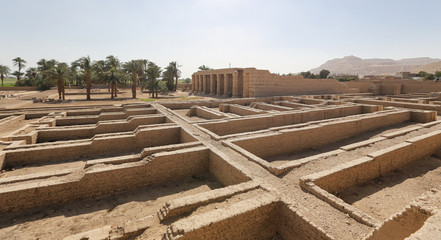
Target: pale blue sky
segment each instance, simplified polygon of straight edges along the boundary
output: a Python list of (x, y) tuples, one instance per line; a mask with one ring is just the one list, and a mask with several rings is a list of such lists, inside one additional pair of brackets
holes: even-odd
[(215, 68), (238, 67), (254, 67), (278, 73), (300, 72), (316, 67), (330, 59), (350, 55), (366, 58), (388, 58), (397, 59), (415, 57), (441, 57), (441, 1), (433, 0), (301, 0), (204, 0), (161, 0), (155, 1), (137, 0), (0, 0), (0, 27), (1, 31), (0, 46), (0, 64), (12, 66), (11, 59), (19, 56), (28, 61), (28, 67), (35, 66), (35, 62), (42, 58), (71, 62), (80, 57), (88, 55), (96, 61), (112, 54), (123, 61), (144, 58), (155, 62), (162, 67), (175, 60), (182, 66), (182, 77), (189, 77), (202, 64)]

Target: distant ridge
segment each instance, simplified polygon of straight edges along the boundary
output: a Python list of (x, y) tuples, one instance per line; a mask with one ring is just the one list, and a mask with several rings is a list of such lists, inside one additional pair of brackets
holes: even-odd
[(415, 71), (415, 72), (424, 71), (430, 73), (435, 73), (437, 71), (441, 71), (441, 61), (440, 61), (432, 63), (428, 64), (427, 64), (417, 68)]
[[(398, 72), (404, 72), (402, 71), (413, 72), (418, 72), (418, 69), (426, 65), (433, 64), (437, 62), (441, 62), (441, 59), (430, 58), (428, 57), (414, 58), (410, 58), (398, 60), (388, 59), (381, 59), (377, 58), (373, 59), (362, 59), (358, 57), (354, 56), (346, 56), (342, 58), (338, 58), (330, 60), (318, 67), (310, 70), (313, 73), (319, 73), (323, 69), (327, 69), (333, 74), (347, 74), (370, 75), (380, 75), (384, 74), (393, 75)], [(438, 64), (441, 66), (441, 63)]]

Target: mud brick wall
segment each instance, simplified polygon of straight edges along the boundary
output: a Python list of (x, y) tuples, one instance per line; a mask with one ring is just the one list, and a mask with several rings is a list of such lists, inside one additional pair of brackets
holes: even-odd
[(98, 115), (83, 115), (81, 116), (77, 116), (60, 118), (56, 119), (56, 126), (62, 126), (75, 125), (94, 124), (98, 122), (99, 120)]
[(235, 104), (222, 104), (219, 106), (219, 110), (223, 112), (228, 112), (243, 116), (249, 115), (253, 115), (266, 113), (266, 112), (259, 109), (255, 109), (248, 107), (243, 106)]
[(361, 114), (361, 106), (356, 105), (354, 106), (344, 106), (327, 109), (321, 109), (299, 112), (280, 113), (273, 116), (261, 116), (255, 117), (255, 116), (242, 119), (235, 119), (228, 121), (224, 121), (213, 123), (205, 123), (199, 125), (221, 136), (237, 133), (240, 133), (264, 129), (272, 127), (302, 123), (310, 121), (322, 120), (328, 118), (342, 117), (357, 114)]
[(187, 114), (187, 116), (197, 116), (206, 119), (219, 119), (227, 117), (223, 114), (223, 113), (215, 111), (212, 110), (204, 106), (194, 106), (190, 108)]
[(3, 169), (4, 168), (4, 164), (5, 154), (4, 152), (0, 151), (0, 169)]
[(437, 120), (437, 112), (435, 111), (412, 111), (411, 114), (411, 121), (421, 123), (426, 123)]
[(68, 177), (59, 179), (35, 181), (31, 183), (22, 183), (6, 188), (0, 189), (0, 212), (16, 211), (45, 206), (77, 199), (91, 198), (101, 196), (118, 193), (149, 185), (162, 183), (167, 181), (180, 179), (198, 173), (204, 172), (208, 171), (209, 151), (206, 147), (196, 147), (198, 148), (185, 149), (167, 153), (159, 153), (155, 154), (146, 162), (131, 163), (98, 167), (88, 170), (84, 175), (74, 179)]
[(4, 128), (8, 128), (13, 127), (16, 123), (21, 121), (25, 119), (25, 115), (20, 115), (18, 116), (10, 116), (0, 119), (0, 127)]
[(140, 116), (133, 116), (121, 121), (99, 122), (95, 125), (90, 126), (74, 127), (63, 127), (45, 128), (38, 131), (38, 142), (44, 142), (62, 140), (70, 140), (84, 138), (90, 138), (97, 134), (116, 132), (120, 132), (131, 131), (135, 130), (139, 125), (145, 125), (165, 123), (166, 117), (162, 115), (153, 115), (148, 117)]
[(369, 116), (365, 116), (358, 119), (344, 120), (335, 122), (323, 123), (319, 125), (295, 129), (281, 130), (280, 133), (262, 137), (246, 138), (242, 140), (232, 141), (237, 145), (259, 157), (263, 158), (274, 155), (290, 153), (303, 150), (308, 148), (315, 147), (348, 138), (364, 132), (378, 128), (394, 125), (410, 120), (410, 111), (402, 111), (393, 113), (381, 114), (376, 114)]
[[(129, 134), (95, 138), (91, 140), (84, 141), (73, 141), (69, 143), (51, 146), (28, 145), (23, 148), (19, 148), (6, 152), (5, 166), (13, 166), (40, 163), (56, 161), (64, 161), (84, 158), (127, 153), (134, 152), (140, 152), (143, 148), (157, 146), (180, 143), (181, 137), (181, 128), (172, 126), (170, 127), (162, 127), (147, 129), (142, 129), (133, 134)], [(192, 141), (192, 136), (185, 136), (181, 138), (187, 141)]]
[(427, 104), (408, 103), (402, 102), (382, 101), (380, 100), (362, 99), (358, 99), (354, 101), (357, 103), (369, 104), (382, 105), (386, 107), (390, 106), (394, 107), (398, 107), (414, 109), (426, 110), (441, 112), (441, 105)]
[(319, 227), (313, 225), (313, 223), (307, 220), (292, 209), (290, 209), (287, 205), (283, 203), (279, 203), (278, 209), (279, 207), (280, 216), (278, 219), (279, 232), (282, 236), (284, 240), (305, 240), (309, 239), (322, 240), (330, 240), (331, 238), (317, 228)]
[(316, 185), (331, 193), (338, 192), (350, 187), (360, 184), (400, 168), (410, 163), (431, 155), (441, 148), (441, 131), (436, 131), (406, 141), (388, 148), (375, 152), (366, 157), (360, 158), (330, 170), (319, 173), (317, 178), (314, 181)]
[(254, 102), (250, 104), (251, 107), (263, 110), (271, 110), (282, 111), (286, 111), (293, 110), (293, 108), (284, 106), (281, 106), (270, 104), (265, 103), (261, 102)]
[(263, 205), (249, 210), (239, 214), (236, 214), (227, 219), (218, 220), (213, 217), (213, 223), (207, 226), (202, 227), (190, 232), (186, 232), (180, 239), (184, 240), (209, 239), (247, 239), (251, 240), (260, 239), (269, 239), (277, 233), (277, 224), (274, 223), (277, 221), (276, 211), (277, 203), (272, 203), (267, 205)]
[(242, 172), (236, 168), (232, 166), (218, 155), (214, 152), (211, 151), (209, 154), (210, 159), (209, 164), (209, 170), (212, 175), (221, 183), (225, 186), (233, 185), (247, 181), (251, 179), (248, 177)]
[(369, 237), (365, 238), (365, 240), (372, 240), (395, 239), (405, 239), (422, 227), (427, 219), (432, 215), (428, 212), (415, 206), (410, 206), (402, 212), (385, 221), (381, 227), (373, 232)]

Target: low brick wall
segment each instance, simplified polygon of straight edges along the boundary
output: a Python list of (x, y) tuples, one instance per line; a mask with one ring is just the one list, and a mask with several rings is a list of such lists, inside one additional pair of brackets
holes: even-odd
[(339, 166), (326, 172), (317, 173), (317, 177), (313, 177), (316, 185), (330, 193), (339, 192), (345, 189), (365, 182), (400, 168), (412, 162), (431, 155), (441, 148), (441, 130), (438, 130), (431, 133), (410, 139), (404, 142), (382, 150), (373, 153), (367, 156), (347, 163), (343, 166)]
[(156, 153), (147, 159), (140, 162), (115, 165), (106, 165), (86, 170), (85, 174), (75, 179), (72, 177), (35, 181), (28, 183), (23, 183), (10, 187), (0, 187), (0, 212), (18, 211), (51, 205), (77, 199), (91, 198), (118, 193), (150, 185), (163, 183), (167, 181), (181, 179), (181, 178), (208, 171), (209, 155), (209, 150), (204, 147), (196, 147), (192, 148), (170, 152)]
[(200, 126), (220, 136), (222, 136), (239, 133), (255, 131), (279, 126), (296, 124), (299, 123), (304, 123), (309, 121), (313, 121), (354, 115), (363, 113), (361, 105), (355, 105), (351, 106), (339, 106), (331, 108), (319, 109), (314, 109), (309, 111), (295, 112), (286, 112), (268, 116), (256, 116), (240, 119), (235, 119), (223, 122), (224, 121), (213, 123), (202, 123)]
[[(119, 120), (128, 118), (130, 116), (139, 115), (152, 114), (156, 114), (157, 110), (153, 108), (146, 108), (140, 109), (134, 108), (136, 109), (129, 109), (119, 112), (105, 112), (101, 111), (98, 115), (82, 115), (70, 116), (56, 119), (56, 125), (58, 126), (79, 125), (88, 124), (92, 124), (96, 123), (100, 121), (113, 120)], [(96, 111), (92, 111), (93, 114), (97, 113)]]
[(219, 110), (222, 112), (224, 112), (228, 113), (228, 112), (242, 116), (253, 115), (268, 113), (266, 112), (261, 110), (239, 105), (237, 104), (222, 104), (219, 106)]
[(11, 167), (15, 166), (60, 161), (70, 161), (84, 158), (125, 154), (123, 153), (139, 152), (146, 147), (159, 146), (163, 145), (174, 144), (190, 141), (196, 141), (193, 137), (179, 127), (173, 126), (169, 127), (159, 127), (147, 129), (142, 129), (132, 134), (117, 135), (113, 136), (95, 138), (90, 140), (82, 140), (72, 141), (61, 144), (50, 145), (46, 144), (38, 144), (22, 146), (7, 151), (4, 163), (5, 167)]
[(441, 105), (431, 104), (408, 103), (405, 102), (387, 101), (378, 100), (366, 99), (358, 99), (353, 102), (365, 104), (370, 104), (381, 105), (387, 107), (391, 106), (394, 107), (398, 107), (414, 109), (425, 110), (436, 111), (441, 114)]
[(401, 112), (382, 113), (363, 116), (358, 119), (341, 120), (334, 122), (322, 123), (319, 125), (295, 129), (282, 130), (278, 133), (273, 134), (260, 137), (249, 137), (231, 142), (260, 158), (265, 158), (271, 156), (290, 153), (316, 147), (351, 137), (361, 133), (384, 127), (396, 125), (410, 120), (410, 111), (399, 111)]
[(228, 117), (221, 112), (215, 111), (204, 106), (192, 106), (187, 113), (187, 117), (188, 115), (190, 117), (195, 116), (206, 119), (220, 119)]
[(397, 214), (386, 220), (380, 228), (375, 230), (371, 235), (363, 240), (372, 240), (395, 239), (405, 239), (422, 227), (427, 219), (431, 216), (431, 213), (424, 210), (415, 206), (408, 206), (405, 210)]
[(166, 122), (166, 117), (162, 115), (158, 114), (157, 115), (145, 116), (131, 116), (125, 120), (117, 121), (111, 121), (107, 122), (105, 121), (99, 122), (95, 125), (90, 126), (72, 127), (59, 127), (43, 128), (38, 130), (38, 143), (53, 141), (66, 140), (71, 140), (85, 138), (90, 138), (97, 134), (112, 133), (119, 132), (134, 131), (138, 126), (143, 125), (161, 124)]

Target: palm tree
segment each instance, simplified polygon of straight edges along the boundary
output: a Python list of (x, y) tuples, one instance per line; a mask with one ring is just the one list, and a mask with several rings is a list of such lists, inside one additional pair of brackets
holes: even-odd
[(53, 59), (50, 60), (42, 59), (37, 62), (38, 67), (37, 68), (37, 69), (40, 73), (42, 75), (42, 79), (45, 80), (47, 75), (47, 71), (54, 67), (56, 65), (57, 61)]
[(157, 79), (161, 76), (162, 69), (154, 63), (149, 61), (147, 71), (146, 69), (147, 80), (143, 88), (148, 88), (153, 97), (155, 97), (155, 93), (156, 93), (156, 97), (158, 97), (159, 84), (160, 80)]
[(58, 90), (59, 98), (65, 100), (65, 89), (64, 84), (65, 86), (65, 80), (68, 76), (70, 70), (67, 64), (65, 63), (56, 63), (54, 67), (46, 71), (49, 77), (57, 81), (57, 86)]
[(3, 83), (4, 77), (8, 75), (10, 72), (10, 71), (9, 67), (4, 65), (0, 65), (0, 72), (1, 84), (3, 88)]
[(24, 75), (23, 74), (22, 72), (21, 74), (21, 69), (27, 66), (24, 64), (28, 63), (23, 59), (19, 57), (17, 57), (12, 60), (14, 65), (14, 66), (18, 66), (18, 71), (16, 71), (12, 74), (15, 75), (17, 77), (17, 81), (21, 80), (20, 79), (20, 76)]
[(112, 56), (108, 56), (104, 62), (104, 60), (96, 61), (93, 65), (93, 69), (96, 73), (97, 77), (102, 81), (108, 83), (109, 88), (109, 92), (111, 92), (111, 99), (114, 99), (114, 97), (117, 97), (117, 85), (123, 85), (127, 79), (127, 75), (121, 71), (120, 66), (120, 61), (116, 57)]
[(126, 71), (131, 75), (132, 81), (132, 98), (136, 98), (136, 88), (138, 76), (144, 74), (144, 68), (145, 64), (144, 63), (148, 60), (139, 59), (141, 60), (132, 60), (128, 62), (126, 62), (123, 66), (125, 70)]
[(111, 87), (111, 99), (114, 99), (114, 97), (117, 97), (117, 85), (122, 85), (124, 84), (126, 79), (126, 75), (124, 73), (117, 69), (113, 67), (107, 71), (104, 80), (109, 83)]
[(205, 65), (202, 65), (197, 68), (201, 71), (212, 70), (211, 68)]
[(167, 89), (168, 91), (172, 91), (174, 89), (173, 78), (173, 74), (172, 72), (173, 70), (170, 65), (166, 67), (164, 72), (162, 74), (162, 81), (166, 82)]
[(93, 69), (91, 60), (89, 56), (85, 57), (83, 57), (77, 60), (72, 63), (72, 66), (78, 67), (81, 69), (82, 73), (85, 78), (86, 84), (86, 90), (87, 100), (91, 100), (91, 96), (90, 98), (91, 92), (91, 85), (92, 87), (91, 79), (92, 69)]
[(179, 69), (180, 65), (178, 65), (176, 61), (173, 61), (169, 63), (169, 65), (170, 73), (172, 77), (172, 82), (173, 80), (173, 76), (175, 79), (174, 91), (178, 90), (177, 89), (178, 79), (180, 75), (181, 71)]
[(29, 68), (26, 72), (25, 76), (31, 79), (35, 79), (38, 73), (38, 72), (37, 68), (33, 67)]

